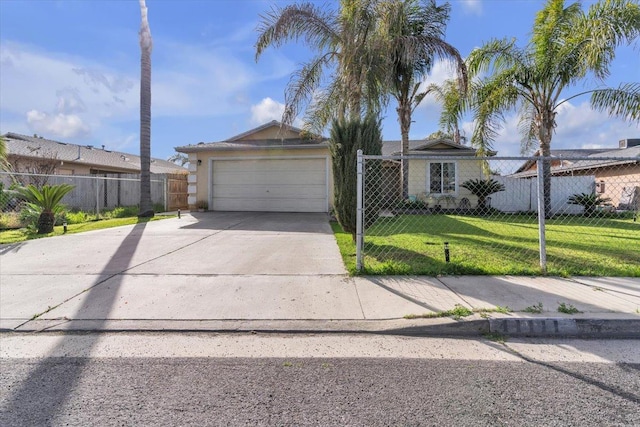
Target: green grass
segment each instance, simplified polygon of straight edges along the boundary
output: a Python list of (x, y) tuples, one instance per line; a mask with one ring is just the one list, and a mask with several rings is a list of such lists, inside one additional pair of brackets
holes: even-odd
[[(115, 227), (140, 223), (168, 218), (172, 216), (157, 216), (152, 218), (139, 218), (135, 217), (107, 219), (76, 224), (69, 224), (67, 227), (67, 234), (72, 234)], [(13, 230), (0, 231), (0, 244), (14, 243), (29, 240), (54, 236), (63, 235), (63, 226), (55, 226), (53, 233), (43, 234), (38, 234), (25, 228)]]
[(452, 317), (455, 319), (459, 319), (463, 317), (471, 316), (472, 314), (477, 313), (482, 317), (488, 317), (488, 314), (493, 313), (498, 313), (507, 314), (513, 312), (509, 307), (497, 306), (494, 308), (481, 308), (469, 309), (457, 303), (453, 309), (435, 312), (426, 313), (417, 315), (413, 314), (405, 315), (404, 318), (407, 319), (430, 318)]
[[(498, 218), (456, 215), (401, 215), (394, 218), (380, 218), (365, 234), (363, 274), (381, 275), (396, 274), (446, 275), (467, 274), (490, 275), (541, 275), (539, 263), (537, 218), (525, 215), (503, 215)], [(630, 219), (602, 218), (597, 219), (574, 216), (566, 216), (546, 221), (547, 247), (547, 274), (562, 276), (576, 275), (640, 277), (640, 223)], [(350, 235), (344, 233), (338, 223), (332, 225), (346, 268), (351, 274), (355, 274), (355, 245)], [(449, 242), (450, 262), (445, 263), (443, 242)]]

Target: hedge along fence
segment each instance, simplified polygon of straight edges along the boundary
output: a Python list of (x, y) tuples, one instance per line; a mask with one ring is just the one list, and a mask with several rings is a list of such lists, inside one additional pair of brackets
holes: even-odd
[[(65, 184), (72, 184), (75, 188), (63, 198), (61, 203), (73, 209), (98, 212), (104, 209), (110, 209), (121, 206), (133, 206), (139, 204), (140, 196), (140, 179), (138, 174), (75, 175), (47, 175), (20, 173), (11, 173), (1, 172), (0, 177), (6, 188), (19, 177), (22, 182), (29, 183), (33, 177), (43, 183), (45, 178), (48, 185)], [(154, 174), (151, 179), (151, 199), (154, 204), (161, 204), (165, 210), (169, 209), (167, 194), (167, 176)]]

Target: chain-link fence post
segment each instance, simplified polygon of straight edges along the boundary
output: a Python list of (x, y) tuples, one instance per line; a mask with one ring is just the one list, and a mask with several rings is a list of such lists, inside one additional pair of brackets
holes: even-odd
[(547, 272), (546, 247), (546, 243), (545, 220), (546, 216), (545, 207), (545, 197), (544, 176), (544, 163), (546, 159), (540, 156), (537, 160), (537, 193), (538, 215), (539, 241), (539, 249), (540, 267), (543, 274)]
[(357, 150), (357, 205), (356, 228), (356, 270), (361, 272), (362, 266), (363, 233), (363, 156), (362, 150)]

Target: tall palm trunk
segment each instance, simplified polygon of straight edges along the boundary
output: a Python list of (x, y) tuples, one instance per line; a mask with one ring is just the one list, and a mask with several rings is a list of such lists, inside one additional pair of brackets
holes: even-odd
[(409, 176), (409, 161), (403, 156), (407, 156), (409, 152), (409, 135), (411, 123), (411, 106), (408, 101), (406, 102), (400, 102), (397, 110), (400, 123), (401, 133), (401, 154), (403, 157), (401, 161), (401, 174), (402, 196), (403, 200), (408, 198)]
[(141, 169), (140, 192), (140, 209), (139, 216), (144, 217), (152, 217), (154, 214), (151, 197), (150, 170), (151, 120), (151, 60), (152, 42), (150, 30), (147, 17), (147, 11), (145, 0), (139, 0), (141, 11), (141, 25), (140, 34), (141, 60), (140, 104), (140, 149)]
[(551, 218), (551, 164), (549, 159), (551, 155), (550, 150), (551, 146), (552, 134), (555, 127), (555, 113), (552, 111), (543, 111), (538, 121), (537, 126), (540, 156), (541, 156), (547, 159), (543, 161), (543, 166), (542, 170), (543, 176), (543, 195), (545, 218)]

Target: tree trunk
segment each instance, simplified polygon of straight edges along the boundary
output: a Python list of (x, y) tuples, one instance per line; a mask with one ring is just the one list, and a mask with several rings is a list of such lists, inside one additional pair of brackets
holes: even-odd
[(145, 4), (145, 0), (140, 0), (142, 19), (140, 34), (141, 58), (140, 106), (140, 149), (141, 169), (140, 192), (140, 209), (139, 216), (144, 217), (150, 217), (154, 216), (151, 194), (150, 171), (151, 119), (151, 61), (152, 41), (147, 18), (147, 9)]
[(550, 151), (552, 135), (555, 125), (555, 113), (551, 111), (545, 111), (538, 127), (539, 152), (540, 156), (548, 159), (543, 161), (543, 194), (545, 218), (551, 218), (551, 164), (549, 158), (551, 154)]
[(409, 152), (409, 135), (411, 123), (411, 110), (410, 105), (406, 104), (404, 105), (400, 105), (397, 109), (401, 130), (401, 154), (403, 157), (401, 161), (401, 175), (402, 197), (403, 200), (408, 199), (409, 173), (409, 161), (403, 156), (407, 156)]
[(40, 215), (38, 219), (38, 226), (37, 224), (38, 229), (37, 234), (46, 234), (51, 233), (54, 229), (55, 218), (55, 214), (51, 211), (43, 211)]

